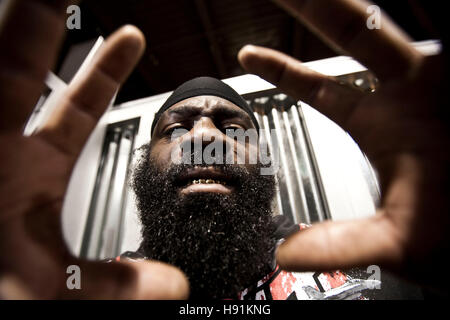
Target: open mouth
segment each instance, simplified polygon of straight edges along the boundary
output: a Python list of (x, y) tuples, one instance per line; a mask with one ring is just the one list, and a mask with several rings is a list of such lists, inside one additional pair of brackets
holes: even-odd
[(177, 184), (180, 189), (181, 193), (185, 194), (189, 193), (198, 192), (211, 192), (228, 194), (232, 192), (235, 182), (228, 176), (221, 171), (214, 167), (197, 167), (190, 169), (185, 173), (181, 175), (179, 179), (177, 180)]

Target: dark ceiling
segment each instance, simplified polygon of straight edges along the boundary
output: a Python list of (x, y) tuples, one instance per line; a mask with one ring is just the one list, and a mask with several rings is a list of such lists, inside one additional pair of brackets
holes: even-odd
[[(132, 0), (122, 1), (100, 0), (85, 0), (80, 3), (82, 29), (69, 31), (60, 57), (64, 57), (71, 45), (95, 38), (101, 35), (106, 37), (121, 25), (129, 23), (136, 25), (144, 32), (147, 42), (147, 49), (141, 61), (119, 93), (117, 102), (123, 102), (172, 90), (184, 81), (197, 76), (206, 75), (223, 78), (244, 74), (235, 57), (242, 46), (249, 43), (273, 48), (289, 54), (303, 61), (315, 60), (337, 55), (315, 36), (269, 0)], [(436, 37), (430, 18), (424, 12), (424, 2), (416, 0), (398, 0), (394, 1), (374, 1), (383, 8), (417, 41)]]

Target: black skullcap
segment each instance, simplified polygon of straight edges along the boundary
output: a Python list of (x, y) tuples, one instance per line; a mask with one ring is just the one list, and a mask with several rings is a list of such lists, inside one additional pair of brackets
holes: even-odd
[(245, 100), (233, 89), (230, 86), (219, 80), (211, 77), (197, 77), (186, 82), (179, 86), (165, 102), (156, 114), (151, 127), (151, 136), (153, 133), (154, 129), (162, 114), (169, 108), (178, 102), (188, 98), (204, 95), (209, 95), (223, 98), (233, 103), (248, 113), (256, 128), (259, 132), (259, 125), (251, 109)]

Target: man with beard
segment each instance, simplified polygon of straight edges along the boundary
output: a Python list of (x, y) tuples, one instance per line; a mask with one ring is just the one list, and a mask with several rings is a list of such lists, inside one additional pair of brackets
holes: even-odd
[[(271, 271), (274, 244), (271, 221), (271, 203), (274, 193), (274, 178), (270, 175), (260, 175), (260, 165), (204, 164), (195, 165), (194, 153), (190, 154), (187, 163), (174, 164), (173, 149), (199, 141), (202, 150), (209, 142), (204, 137), (212, 134), (220, 145), (232, 144), (249, 152), (255, 151), (257, 147), (236, 143), (224, 133), (228, 129), (255, 129), (257, 123), (245, 101), (233, 90), (222, 82), (212, 78), (202, 77), (187, 82), (178, 88), (162, 107), (155, 118), (152, 128), (151, 145), (145, 146), (142, 158), (134, 175), (133, 188), (137, 197), (137, 203), (143, 228), (143, 241), (139, 250), (148, 258), (167, 262), (181, 268), (189, 277), (192, 297), (203, 296), (215, 298), (230, 298)], [(175, 130), (184, 129), (183, 135), (177, 135)], [(224, 159), (218, 159), (222, 164)]]
[[(309, 274), (295, 275), (277, 270), (274, 255), (276, 241), (299, 228), (280, 216), (273, 219), (272, 203), (275, 193), (275, 180), (273, 174), (263, 174), (261, 160), (254, 164), (249, 163), (250, 153), (259, 153), (258, 140), (235, 140), (231, 133), (242, 128), (241, 133), (259, 128), (257, 121), (245, 100), (226, 84), (214, 78), (200, 77), (186, 82), (176, 89), (160, 109), (153, 122), (151, 143), (142, 148), (142, 155), (135, 171), (132, 186), (137, 198), (137, 205), (142, 225), (142, 244), (136, 253), (128, 252), (121, 257), (153, 259), (177, 266), (187, 275), (191, 288), (191, 298), (238, 298), (291, 299), (300, 298), (309, 277), (310, 286), (318, 285), (330, 289), (344, 284), (349, 278), (341, 273), (322, 277), (327, 284), (321, 284), (317, 275)], [(204, 149), (212, 143), (227, 150), (226, 154), (216, 152), (212, 162), (206, 163)], [(362, 282), (356, 290), (352, 287), (351, 294), (342, 294), (346, 297), (367, 288), (367, 283)], [(266, 276), (266, 288), (251, 288)], [(236, 164), (237, 160), (232, 156), (240, 153), (246, 156), (242, 164)], [(307, 294), (304, 298), (314, 298)]]

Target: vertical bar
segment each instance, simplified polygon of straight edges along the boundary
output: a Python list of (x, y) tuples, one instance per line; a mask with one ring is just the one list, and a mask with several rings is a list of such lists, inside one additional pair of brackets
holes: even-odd
[[(111, 251), (111, 241), (112, 233), (106, 234), (105, 231), (108, 232), (107, 226), (110, 220), (110, 213), (112, 209), (112, 201), (114, 182), (116, 178), (118, 158), (120, 149), (121, 135), (121, 128), (118, 127), (114, 129), (114, 140), (110, 143), (112, 144), (114, 143), (115, 150), (113, 163), (113, 167), (111, 177), (109, 181), (105, 207), (105, 211), (103, 217), (100, 228), (100, 232), (98, 240), (98, 246), (96, 252), (96, 258), (106, 258), (109, 257), (105, 255), (107, 251)], [(104, 248), (107, 247), (107, 249)]]
[(121, 123), (110, 125), (105, 136), (104, 146), (94, 189), (83, 241), (81, 255), (89, 259), (98, 259), (109, 258), (120, 254), (121, 243), (123, 234), (123, 228), (127, 194), (127, 188), (126, 186), (129, 166), (131, 162), (135, 136), (139, 123), (139, 119), (133, 119)]
[(305, 190), (304, 192), (310, 214), (310, 222), (322, 221), (325, 219), (325, 215), (323, 211), (316, 179), (315, 178), (312, 167), (311, 159), (309, 155), (308, 148), (304, 134), (305, 129), (300, 122), (300, 116), (297, 109), (294, 104), (294, 106), (290, 108), (291, 116), (294, 123), (292, 127), (295, 132), (295, 138), (296, 149), (298, 150), (299, 160), (301, 168), (301, 177)]
[(284, 180), (286, 186), (287, 194), (288, 199), (282, 199), (285, 201), (289, 201), (289, 203), (294, 224), (302, 222), (299, 213), (300, 208), (297, 203), (296, 195), (299, 191), (293, 181), (292, 174), (289, 164), (290, 159), (289, 154), (286, 149), (287, 142), (285, 138), (285, 135), (282, 130), (282, 125), (280, 119), (279, 111), (275, 108), (273, 108), (271, 113), (272, 113), (273, 120), (276, 132), (277, 139), (279, 143), (280, 158), (281, 162), (281, 167), (283, 175), (280, 180)]
[(89, 238), (87, 256), (88, 258), (97, 259), (99, 258), (99, 252), (101, 248), (101, 243), (100, 241), (104, 222), (106, 218), (108, 210), (108, 197), (109, 197), (111, 181), (114, 175), (115, 160), (117, 152), (119, 137), (119, 135), (116, 131), (106, 136), (112, 138), (108, 143), (107, 151), (103, 167), (100, 175), (97, 188), (98, 192), (93, 202), (95, 208), (91, 215), (93, 219), (90, 232), (89, 233)]
[(314, 179), (318, 195), (317, 198), (321, 204), (320, 208), (322, 208), (322, 220), (331, 219), (331, 215), (327, 200), (326, 195), (320, 174), (320, 171), (315, 156), (314, 151), (308, 131), (307, 125), (302, 111), (302, 105), (300, 101), (298, 101), (296, 110), (298, 113), (301, 125), (302, 132), (304, 137), (304, 140), (310, 161), (311, 165), (311, 175), (312, 179)]
[[(270, 135), (270, 128), (268, 127), (268, 123), (267, 116), (258, 112), (253, 112), (260, 126), (261, 131), (260, 144), (263, 140), (267, 145), (270, 153), (270, 157), (273, 165), (274, 161), (274, 152), (272, 143)], [(273, 213), (275, 215), (279, 214), (282, 215), (283, 213), (282, 203), (280, 195), (278, 179), (276, 172), (274, 176), (276, 184), (276, 204), (275, 202), (276, 207)]]
[(101, 258), (116, 256), (120, 253), (118, 252), (120, 236), (120, 228), (122, 217), (124, 195), (126, 180), (129, 158), (131, 147), (131, 142), (128, 136), (124, 133), (122, 133), (117, 154), (114, 178), (112, 181), (112, 187), (110, 193), (108, 206), (109, 210), (106, 221), (103, 227), (102, 234), (102, 249)]
[(106, 200), (108, 195), (108, 191), (113, 171), (114, 161), (117, 145), (113, 141), (109, 143), (104, 165), (103, 176), (100, 182), (97, 199), (95, 203), (95, 209), (93, 217), (92, 228), (90, 235), (90, 240), (88, 243), (88, 247), (87, 258), (94, 259), (98, 258), (97, 253), (99, 244), (97, 240), (99, 239), (101, 232), (101, 225), (105, 215), (106, 211)]
[(128, 150), (126, 154), (127, 158), (125, 172), (125, 176), (123, 184), (123, 189), (121, 209), (119, 220), (119, 227), (116, 248), (116, 255), (120, 255), (121, 245), (122, 247), (124, 229), (126, 210), (127, 207), (128, 191), (127, 185), (129, 169), (132, 160), (136, 131), (137, 129), (135, 124), (129, 124), (124, 134), (124, 139), (127, 139), (127, 148)]
[[(293, 134), (291, 128), (291, 124), (288, 116), (288, 112), (284, 111), (282, 113), (288, 142), (289, 144), (291, 165), (291, 173), (295, 171), (295, 179), (293, 179), (297, 184), (297, 188), (293, 188), (294, 190), (297, 189), (298, 199), (297, 197), (301, 209), (298, 213), (301, 222), (309, 224), (311, 223), (310, 215), (310, 211), (307, 202), (305, 191), (305, 187), (302, 180), (300, 166), (299, 167), (300, 161), (298, 157), (298, 153), (302, 151), (295, 147), (295, 144)], [(294, 169), (292, 170), (292, 165)]]
[[(278, 171), (276, 176), (278, 189), (277, 192), (277, 201), (279, 201), (280, 214), (281, 213), (293, 222), (296, 221), (289, 200), (289, 194), (285, 177), (283, 170), (284, 165), (282, 161), (279, 162), (280, 167)], [(277, 132), (275, 126), (275, 122), (273, 117), (272, 108), (269, 98), (264, 101), (264, 110), (263, 121), (266, 134), (270, 138), (268, 139), (272, 148), (271, 151), (272, 152), (277, 152), (279, 156), (279, 160), (281, 160), (282, 149), (280, 149), (281, 143), (279, 140)], [(271, 135), (271, 130), (275, 130), (275, 135)], [(273, 153), (272, 154), (272, 161), (274, 161), (274, 157)]]

